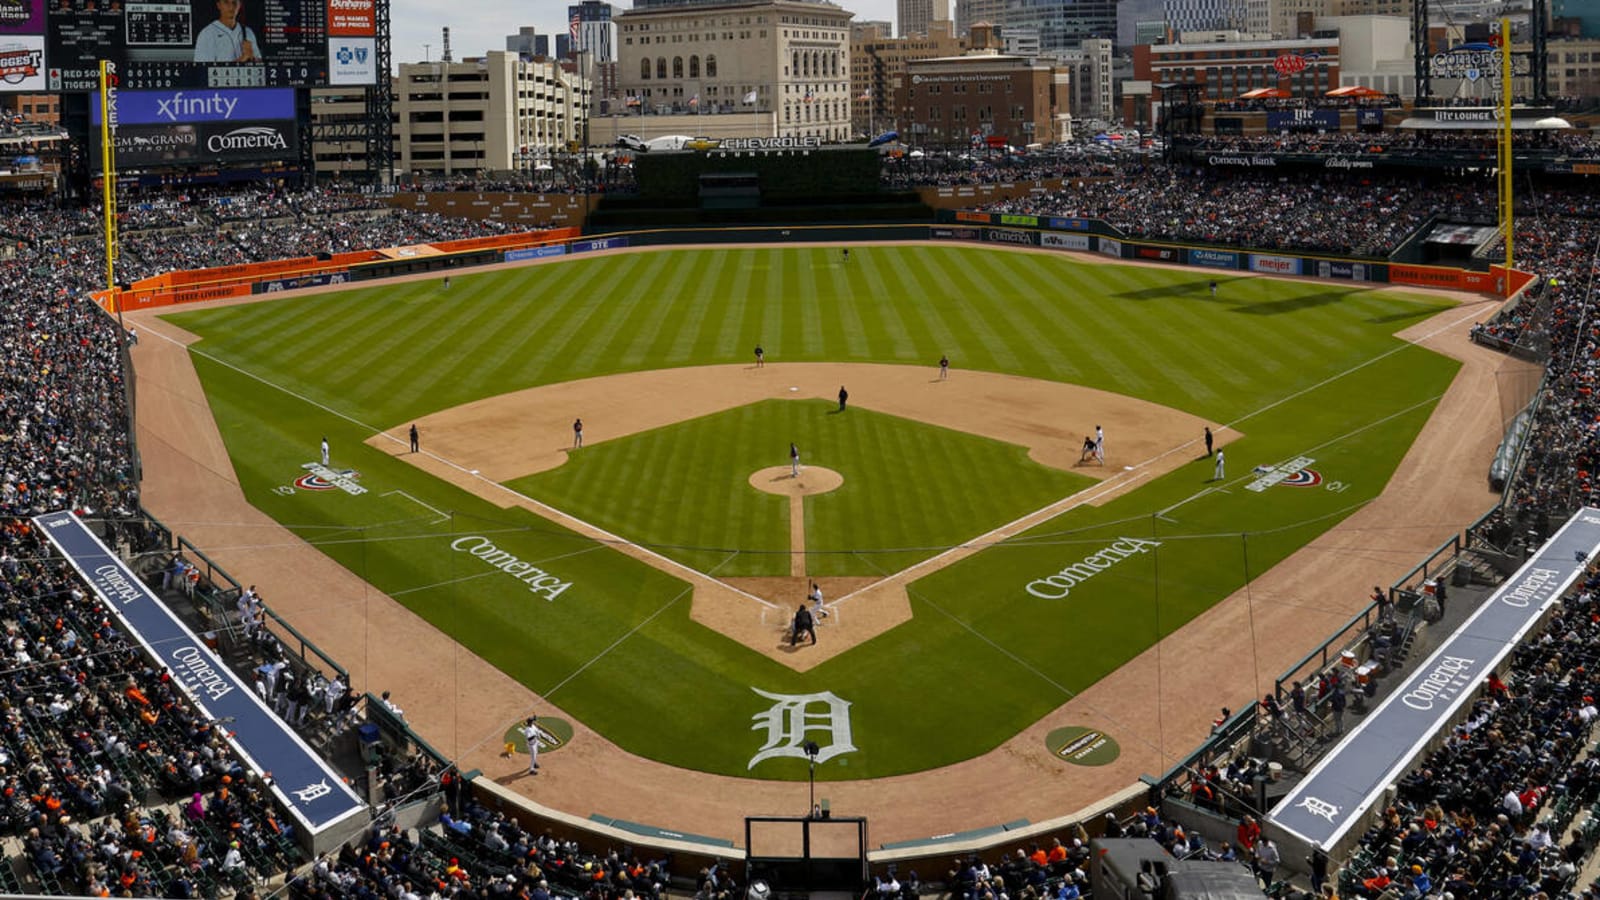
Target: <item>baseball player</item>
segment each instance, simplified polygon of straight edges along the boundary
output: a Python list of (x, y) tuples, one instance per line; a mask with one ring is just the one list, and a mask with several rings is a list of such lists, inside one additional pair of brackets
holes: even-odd
[(1225, 479), (1225, 458), (1224, 451), (1219, 449), (1215, 453), (1214, 481), (1219, 481)]
[(828, 617), (829, 613), (825, 606), (823, 591), (818, 583), (812, 582), (810, 592), (808, 597), (814, 605), (817, 619)]
[(800, 471), (800, 453), (796, 444), (791, 442), (790, 450), (789, 454), (791, 462), (791, 478), (798, 478)]
[(539, 768), (538, 760), (541, 730), (538, 725), (536, 715), (530, 715), (525, 721), (521, 731), (525, 738), (530, 756), (528, 775), (537, 775)]

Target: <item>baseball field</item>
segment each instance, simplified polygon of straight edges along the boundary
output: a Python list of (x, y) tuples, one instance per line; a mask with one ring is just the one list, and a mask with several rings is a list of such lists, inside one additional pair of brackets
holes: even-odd
[[(1225, 276), (1213, 297), (1206, 272), (1085, 263), (1062, 255), (923, 246), (869, 246), (842, 258), (836, 248), (677, 250), (600, 256), (473, 274), (177, 313), (164, 318), (202, 338), (189, 349), (243, 492), (264, 513), (625, 751), (687, 769), (766, 779), (806, 779), (803, 740), (823, 745), (818, 780), (868, 779), (941, 767), (991, 751), (1379, 496), (1459, 366), (1394, 334), (1447, 309), (1445, 302), (1357, 286)], [(814, 581), (828, 596), (815, 645), (790, 646), (788, 623)], [(1221, 472), (1200, 439), (1209, 425), (1227, 459)], [(1081, 451), (1097, 424), (1105, 429), (1103, 461)], [(799, 446), (805, 470), (790, 479), (789, 444)], [(584, 419), (585, 447), (572, 448), (576, 418)], [(405, 432), (417, 423), (421, 452), (411, 453)]]

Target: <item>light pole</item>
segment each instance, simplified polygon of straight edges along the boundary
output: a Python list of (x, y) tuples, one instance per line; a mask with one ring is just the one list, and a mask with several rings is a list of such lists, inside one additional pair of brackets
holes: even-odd
[(808, 776), (810, 795), (807, 818), (817, 818), (817, 811), (815, 793), (815, 773), (818, 755), (820, 751), (819, 745), (814, 741), (808, 741), (804, 744), (803, 749), (809, 761), (809, 772)]

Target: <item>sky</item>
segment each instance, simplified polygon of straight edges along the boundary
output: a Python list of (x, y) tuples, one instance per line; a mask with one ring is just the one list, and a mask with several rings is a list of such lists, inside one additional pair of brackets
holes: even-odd
[[(450, 27), (452, 54), (455, 59), (482, 55), (489, 50), (505, 50), (505, 36), (517, 33), (519, 26), (532, 26), (541, 34), (555, 34), (566, 29), (567, 3), (563, 0), (526, 0), (513, 4), (477, 3), (458, 0), (391, 0), (392, 58), (396, 64), (440, 59), (442, 27)], [(841, 6), (856, 13), (856, 20), (894, 20), (895, 0), (833, 0)], [(631, 2), (614, 3), (619, 12), (631, 8)]]

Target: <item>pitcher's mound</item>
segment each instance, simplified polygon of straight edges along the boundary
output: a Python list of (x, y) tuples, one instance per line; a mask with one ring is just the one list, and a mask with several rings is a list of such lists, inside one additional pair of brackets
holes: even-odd
[(842, 474), (833, 470), (816, 466), (802, 466), (798, 477), (793, 476), (790, 466), (776, 466), (758, 470), (749, 477), (749, 483), (759, 491), (790, 496), (804, 496), (825, 493), (836, 489), (844, 483)]

